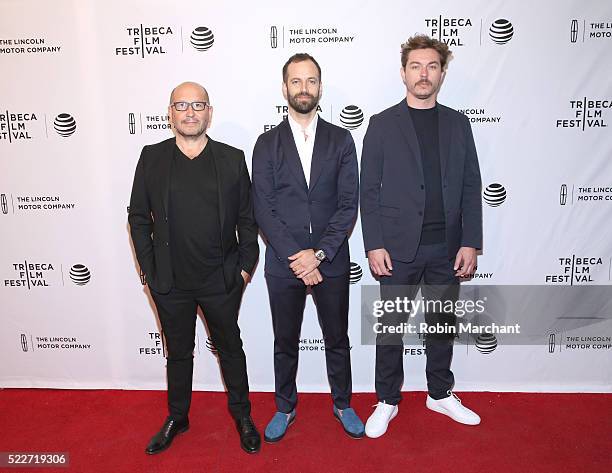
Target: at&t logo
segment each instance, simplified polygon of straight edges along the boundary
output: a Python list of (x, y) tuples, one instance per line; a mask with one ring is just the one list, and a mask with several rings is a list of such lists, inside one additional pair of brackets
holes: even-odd
[(484, 191), (483, 196), (484, 200), (489, 206), (493, 207), (497, 207), (503, 204), (507, 198), (507, 194), (506, 190), (502, 184), (498, 183), (492, 183), (487, 186)]
[(350, 284), (355, 284), (360, 281), (363, 275), (363, 271), (359, 264), (352, 262), (350, 263), (350, 267), (349, 280)]
[(69, 272), (69, 276), (72, 282), (77, 285), (82, 286), (88, 283), (91, 278), (91, 274), (88, 268), (82, 264), (76, 264), (71, 267)]
[(198, 51), (206, 51), (212, 47), (214, 42), (214, 36), (211, 30), (206, 27), (201, 26), (194, 29), (191, 34), (190, 38), (190, 42), (193, 47)]
[(498, 344), (495, 335), (487, 333), (479, 334), (476, 340), (475, 346), (478, 351), (483, 354), (490, 354), (496, 349)]
[(70, 114), (66, 113), (61, 113), (55, 117), (53, 124), (54, 130), (62, 137), (68, 137), (75, 133), (76, 129), (76, 122), (74, 118)]
[(363, 123), (364, 119), (364, 115), (362, 111), (358, 106), (354, 105), (349, 105), (344, 107), (340, 114), (340, 121), (343, 126), (349, 130), (353, 130), (359, 127)]
[(492, 24), (489, 29), (489, 35), (492, 41), (497, 44), (505, 44), (509, 42), (512, 38), (514, 33), (514, 29), (512, 23), (505, 19), (496, 19)]

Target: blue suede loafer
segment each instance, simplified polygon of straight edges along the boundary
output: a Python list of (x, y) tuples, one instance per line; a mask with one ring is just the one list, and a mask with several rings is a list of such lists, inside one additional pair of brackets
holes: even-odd
[(266, 427), (264, 435), (264, 440), (269, 443), (273, 443), (277, 442), (283, 438), (289, 426), (295, 421), (296, 414), (295, 409), (288, 414), (284, 413), (276, 412)]
[(337, 409), (334, 405), (333, 411), (334, 415), (339, 421), (342, 425), (345, 432), (351, 437), (356, 439), (361, 438), (365, 435), (365, 429), (363, 423), (352, 408), (348, 408), (341, 410)]

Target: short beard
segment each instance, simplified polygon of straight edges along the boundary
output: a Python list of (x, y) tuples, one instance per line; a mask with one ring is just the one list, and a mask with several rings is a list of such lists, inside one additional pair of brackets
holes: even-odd
[[(289, 106), (297, 112), (301, 114), (308, 114), (317, 107), (319, 98), (309, 94), (301, 94), (301, 93), (294, 96), (290, 96), (288, 100)], [(311, 99), (306, 102), (301, 102), (297, 99), (302, 95), (306, 95)]]
[(183, 132), (182, 130), (177, 127), (175, 127), (175, 131), (180, 135), (185, 138), (190, 139), (194, 139), (199, 137), (206, 132), (206, 128), (204, 124), (202, 124), (201, 128), (199, 128), (191, 132), (187, 133)]

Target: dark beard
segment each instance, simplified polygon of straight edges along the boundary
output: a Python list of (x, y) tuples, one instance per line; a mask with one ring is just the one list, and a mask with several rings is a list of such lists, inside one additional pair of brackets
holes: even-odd
[[(297, 94), (297, 95), (289, 97), (288, 102), (292, 109), (299, 113), (304, 114), (308, 114), (317, 107), (318, 101), (318, 97), (308, 94)], [(306, 102), (301, 102), (297, 99), (302, 96), (307, 96), (310, 100)]]

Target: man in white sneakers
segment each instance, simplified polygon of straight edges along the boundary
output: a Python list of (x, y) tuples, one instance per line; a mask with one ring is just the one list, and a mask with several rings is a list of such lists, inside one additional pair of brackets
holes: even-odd
[[(472, 274), (476, 267), (476, 251), (482, 247), (482, 222), (481, 181), (478, 160), (469, 120), (459, 112), (437, 103), (437, 96), (445, 75), (450, 52), (446, 44), (423, 35), (416, 35), (402, 45), (400, 71), (407, 93), (400, 103), (372, 117), (363, 144), (361, 167), (361, 218), (364, 244), (371, 270), (380, 279), (382, 299), (390, 298), (397, 289), (416, 295), (416, 286), (423, 282), (423, 294), (425, 298), (437, 297), (436, 288), (443, 288), (445, 299), (453, 299), (458, 291), (459, 278)], [(463, 424), (476, 425), (480, 423), (479, 416), (464, 406), (452, 390), (454, 377), (450, 368), (453, 350), (453, 335), (447, 334), (426, 337), (426, 371), (428, 390), (426, 406), (433, 411), (444, 414)], [(375, 386), (379, 402), (366, 424), (366, 435), (375, 438), (384, 434), (390, 421), (397, 415), (403, 381), (403, 343), (400, 335), (377, 337)], [(426, 322), (447, 327), (455, 323), (454, 314), (426, 314)], [(390, 313), (386, 323), (392, 322), (398, 317)]]

